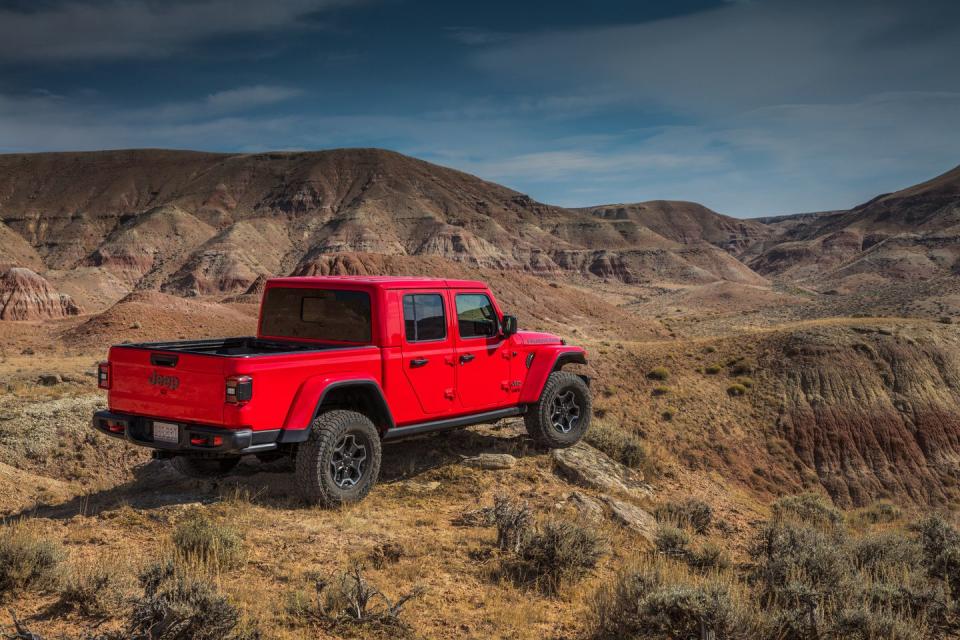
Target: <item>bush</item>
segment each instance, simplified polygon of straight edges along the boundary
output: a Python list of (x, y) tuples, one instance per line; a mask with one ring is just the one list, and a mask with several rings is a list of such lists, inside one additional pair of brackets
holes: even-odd
[(172, 563), (150, 566), (139, 578), (144, 594), (136, 600), (129, 616), (126, 631), (117, 638), (149, 638), (159, 640), (237, 640), (260, 637), (255, 629), (246, 629), (242, 623), (238, 609), (216, 590), (215, 586), (205, 579), (189, 573), (181, 567)]
[(665, 408), (661, 414), (661, 418), (666, 421), (671, 421), (675, 416), (676, 410), (672, 408)]
[(656, 396), (662, 396), (666, 395), (670, 393), (669, 387), (663, 386), (657, 386), (652, 389), (651, 395)]
[(748, 389), (752, 388), (755, 384), (754, 380), (750, 377), (742, 376), (737, 379), (737, 383), (738, 383)]
[(648, 372), (647, 377), (652, 380), (665, 381), (669, 378), (669, 372), (667, 368), (661, 367), (657, 367)]
[(193, 510), (175, 529), (172, 536), (173, 542), (178, 552), (186, 559), (195, 560), (221, 568), (228, 568), (238, 565), (242, 550), (242, 541), (238, 532), (232, 527), (215, 522), (200, 510)]
[(784, 496), (773, 502), (772, 509), (775, 519), (795, 519), (800, 523), (833, 526), (837, 526), (843, 523), (843, 515), (820, 495), (812, 493), (805, 493), (796, 495)]
[(752, 364), (745, 362), (738, 362), (730, 367), (730, 374), (734, 376), (743, 376), (753, 374), (754, 368)]
[(712, 364), (704, 367), (704, 373), (708, 375), (716, 375), (722, 371), (722, 366), (718, 364)]
[(683, 582), (670, 584), (655, 567), (622, 572), (612, 586), (602, 587), (592, 602), (593, 637), (598, 640), (611, 640), (625, 638), (643, 638), (667, 640), (712, 637), (719, 639), (729, 638), (735, 630), (741, 631), (743, 637), (748, 637), (736, 613), (728, 590), (720, 584), (688, 584)]
[(500, 550), (513, 551), (517, 549), (526, 535), (532, 521), (532, 513), (527, 504), (515, 501), (503, 494), (495, 496), (492, 514), (492, 520), (497, 529), (497, 546)]
[(549, 519), (529, 530), (522, 538), (514, 553), (503, 559), (502, 568), (516, 583), (534, 585), (546, 594), (556, 594), (567, 584), (578, 581), (595, 567), (604, 552), (604, 544), (594, 528), (584, 526), (577, 522), (558, 519)]
[(811, 527), (784, 522), (770, 522), (765, 525), (751, 547), (750, 554), (754, 562), (751, 572), (751, 577), (760, 589), (760, 594), (766, 603), (789, 604), (818, 599), (828, 594), (834, 594), (848, 576), (852, 575), (852, 567), (843, 547), (841, 538)]
[(640, 468), (646, 459), (646, 453), (641, 439), (633, 433), (601, 423), (595, 422), (588, 431), (585, 438), (586, 442), (620, 463), (632, 468)]
[(856, 511), (856, 516), (861, 520), (870, 524), (889, 523), (898, 520), (901, 516), (901, 510), (896, 506), (887, 502), (878, 502)]
[(60, 603), (64, 606), (74, 609), (85, 616), (95, 618), (107, 618), (115, 615), (124, 601), (127, 586), (109, 566), (105, 561), (81, 566), (74, 566), (66, 577), (60, 591)]
[(906, 538), (898, 532), (885, 532), (864, 537), (854, 542), (851, 546), (851, 555), (856, 566), (861, 570), (877, 575), (884, 573), (897, 568), (910, 568), (920, 565), (923, 561), (923, 550), (919, 543)]
[(59, 544), (40, 535), (28, 525), (22, 522), (0, 527), (0, 599), (28, 590), (53, 586), (58, 576), (58, 570), (65, 553)]
[(728, 395), (736, 397), (742, 396), (746, 393), (747, 389), (743, 384), (736, 383), (729, 386), (727, 390)]
[(713, 519), (713, 511), (709, 504), (701, 500), (693, 499), (688, 499), (682, 502), (669, 502), (657, 507), (654, 514), (658, 522), (670, 523), (680, 527), (687, 527), (702, 535), (708, 531)]
[(661, 524), (657, 529), (655, 536), (654, 543), (657, 551), (665, 555), (674, 557), (685, 558), (689, 553), (690, 537), (684, 530), (674, 526)]
[(725, 551), (719, 546), (710, 542), (706, 542), (697, 549), (688, 552), (686, 560), (689, 566), (695, 569), (702, 571), (724, 570), (730, 567), (730, 561)]
[(407, 603), (422, 596), (425, 590), (419, 586), (409, 593), (393, 600), (365, 578), (362, 565), (354, 564), (347, 570), (328, 578), (314, 579), (315, 596), (311, 599), (300, 593), (294, 594), (287, 606), (288, 611), (296, 616), (322, 623), (330, 627), (346, 626), (387, 627), (404, 631), (408, 626), (399, 618)]

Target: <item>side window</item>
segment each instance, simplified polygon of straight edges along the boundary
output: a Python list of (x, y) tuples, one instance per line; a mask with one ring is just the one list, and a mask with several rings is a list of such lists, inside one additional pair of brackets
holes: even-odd
[(492, 303), (486, 294), (456, 294), (456, 303), (460, 338), (489, 337), (497, 335), (498, 331), (498, 320)]
[(413, 294), (403, 296), (403, 308), (406, 339), (409, 342), (417, 342), (439, 340), (446, 338), (446, 322), (442, 296), (438, 294)]

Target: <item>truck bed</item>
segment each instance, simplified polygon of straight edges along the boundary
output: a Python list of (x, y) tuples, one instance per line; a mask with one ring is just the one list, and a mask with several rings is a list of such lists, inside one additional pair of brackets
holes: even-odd
[(265, 340), (250, 336), (240, 337), (130, 344), (117, 345), (121, 348), (133, 348), (157, 351), (228, 357), (251, 357), (263, 355), (276, 355), (285, 353), (323, 351), (334, 349), (351, 348), (356, 345), (328, 345), (313, 343), (304, 343), (292, 341)]

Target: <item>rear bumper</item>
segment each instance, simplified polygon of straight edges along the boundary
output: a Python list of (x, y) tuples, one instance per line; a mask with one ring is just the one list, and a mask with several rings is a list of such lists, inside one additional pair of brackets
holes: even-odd
[(177, 442), (158, 441), (153, 438), (153, 421), (171, 423), (175, 421), (116, 413), (104, 410), (93, 414), (92, 426), (96, 431), (115, 438), (126, 440), (134, 444), (173, 454), (186, 454), (207, 457), (242, 455), (274, 450), (280, 442), (293, 442), (289, 437), (285, 438), (282, 430), (254, 431), (248, 428), (240, 429), (230, 429), (176, 422), (178, 428)]

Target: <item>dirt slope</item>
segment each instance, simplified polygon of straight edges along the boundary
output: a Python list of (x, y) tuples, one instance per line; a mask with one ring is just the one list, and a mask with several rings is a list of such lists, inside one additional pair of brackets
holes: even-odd
[(786, 219), (774, 225), (779, 228), (779, 235), (766, 242), (762, 251), (751, 250), (747, 263), (761, 274), (817, 284), (822, 289), (858, 289), (865, 283), (862, 274), (873, 275), (866, 280), (871, 285), (879, 281), (906, 281), (931, 278), (955, 273), (960, 255), (960, 166), (927, 182), (879, 197), (846, 212), (803, 216)]

